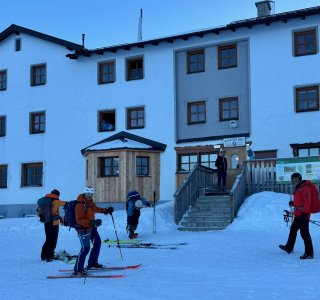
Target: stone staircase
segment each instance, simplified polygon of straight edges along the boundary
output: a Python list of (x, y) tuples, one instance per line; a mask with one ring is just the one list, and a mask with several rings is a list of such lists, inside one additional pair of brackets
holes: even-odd
[(195, 203), (184, 216), (179, 224), (178, 229), (182, 231), (197, 231), (220, 230), (224, 229), (231, 223), (232, 217), (232, 204), (230, 200), (230, 196), (227, 194), (222, 194), (220, 195), (204, 195), (200, 196)]

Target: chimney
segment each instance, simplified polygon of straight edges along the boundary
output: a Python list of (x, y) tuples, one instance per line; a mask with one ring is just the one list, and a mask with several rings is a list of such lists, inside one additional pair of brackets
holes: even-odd
[(265, 0), (265, 1), (256, 2), (255, 4), (257, 8), (257, 17), (266, 17), (270, 15), (275, 13), (275, 5), (274, 1)]

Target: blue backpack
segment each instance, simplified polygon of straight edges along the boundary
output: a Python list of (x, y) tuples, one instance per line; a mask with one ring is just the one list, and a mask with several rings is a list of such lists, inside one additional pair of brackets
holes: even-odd
[(66, 226), (72, 228), (81, 228), (81, 226), (77, 224), (76, 219), (75, 212), (75, 208), (77, 204), (81, 203), (85, 206), (84, 207), (86, 211), (86, 205), (84, 202), (76, 201), (78, 200), (74, 200), (66, 203), (63, 208), (64, 210), (64, 226)]
[(48, 223), (55, 220), (59, 220), (59, 216), (54, 216), (52, 212), (53, 203), (52, 205), (53, 199), (47, 197), (41, 197), (37, 202), (37, 209), (38, 215), (40, 218), (40, 222), (44, 223)]

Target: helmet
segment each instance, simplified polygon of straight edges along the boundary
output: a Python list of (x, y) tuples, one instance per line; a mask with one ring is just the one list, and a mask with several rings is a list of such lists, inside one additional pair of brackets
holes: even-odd
[(85, 187), (83, 191), (84, 194), (94, 194), (94, 189), (92, 187), (88, 186), (89, 187)]
[(135, 202), (135, 206), (137, 209), (141, 209), (143, 206), (144, 205), (141, 199), (139, 199)]
[(140, 198), (140, 194), (136, 191), (130, 191), (129, 193), (128, 191), (127, 198), (128, 201), (132, 200), (136, 200)]

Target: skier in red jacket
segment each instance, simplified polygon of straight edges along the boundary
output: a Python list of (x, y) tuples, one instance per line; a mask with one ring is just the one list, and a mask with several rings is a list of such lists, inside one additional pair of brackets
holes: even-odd
[(294, 220), (291, 226), (289, 236), (286, 245), (279, 245), (280, 248), (290, 254), (293, 251), (297, 235), (298, 230), (300, 230), (300, 234), (304, 242), (305, 249), (305, 253), (299, 259), (312, 259), (314, 254), (312, 240), (309, 231), (310, 208), (311, 204), (311, 190), (308, 181), (302, 179), (301, 173), (293, 173), (291, 176), (292, 183), (295, 187), (294, 200), (289, 202), (289, 206), (294, 206)]

